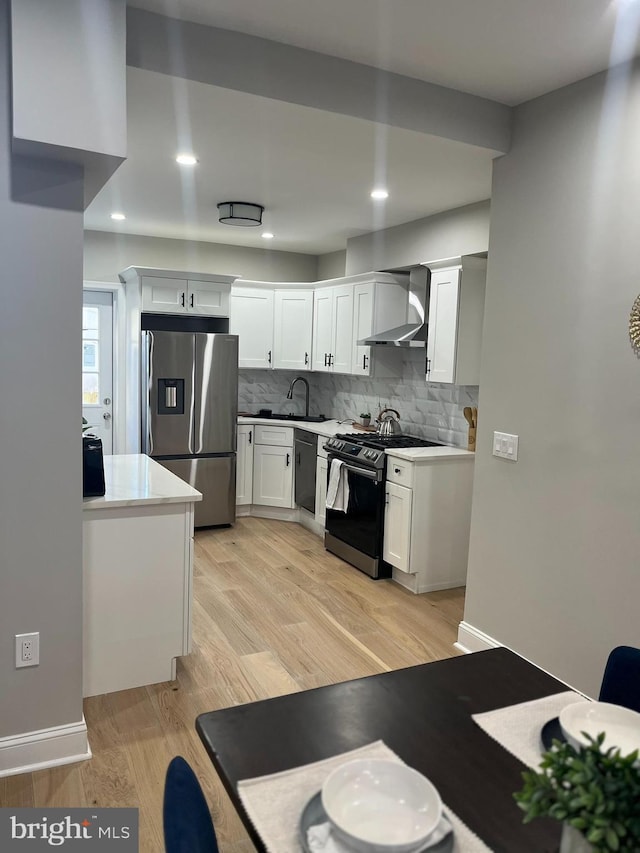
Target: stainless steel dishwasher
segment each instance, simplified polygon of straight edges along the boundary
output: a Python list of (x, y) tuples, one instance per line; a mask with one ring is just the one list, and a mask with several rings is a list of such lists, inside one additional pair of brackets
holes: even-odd
[(318, 438), (316, 434), (308, 431), (295, 428), (294, 433), (295, 475), (295, 504), (315, 514), (316, 464)]

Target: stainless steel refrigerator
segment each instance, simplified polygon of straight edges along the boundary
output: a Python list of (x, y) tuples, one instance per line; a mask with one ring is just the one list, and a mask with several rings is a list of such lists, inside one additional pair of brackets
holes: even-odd
[(195, 504), (195, 527), (232, 524), (235, 520), (237, 396), (238, 392), (238, 337), (228, 334), (169, 331), (144, 331), (142, 345), (143, 363), (142, 450), (203, 494), (203, 501)]

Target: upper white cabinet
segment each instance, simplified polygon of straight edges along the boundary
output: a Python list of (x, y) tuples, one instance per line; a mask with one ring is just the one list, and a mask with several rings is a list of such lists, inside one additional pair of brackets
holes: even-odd
[(196, 314), (214, 317), (229, 317), (230, 283), (214, 279), (206, 281), (172, 278), (153, 275), (145, 275), (141, 277), (142, 287), (142, 310), (147, 312), (177, 314)]
[(212, 275), (151, 268), (130, 266), (119, 274), (121, 281), (127, 285), (127, 300), (130, 311), (175, 314), (198, 314), (213, 317), (229, 318), (231, 284), (237, 276)]
[[(381, 377), (397, 376), (401, 368), (402, 354), (396, 347), (359, 347), (357, 341), (406, 321), (407, 303), (407, 284), (402, 278), (383, 273), (366, 273), (325, 282), (307, 283), (275, 283), (243, 281), (233, 286), (231, 294), (230, 332), (239, 336), (239, 367), (328, 372)], [(175, 301), (175, 296), (168, 292), (162, 298)]]
[(230, 313), (230, 333), (239, 335), (239, 368), (271, 368), (273, 360), (273, 319), (274, 293), (273, 289), (234, 286), (231, 296)]
[(479, 380), (486, 274), (486, 260), (471, 258), (463, 258), (461, 264), (440, 269), (432, 269), (430, 287), (427, 344), (427, 381), (465, 385), (479, 385)]
[(354, 285), (354, 294), (352, 354), (351, 374), (363, 376), (374, 376), (381, 378), (398, 375), (402, 362), (402, 352), (395, 347), (371, 347), (359, 345), (358, 341), (362, 340), (385, 330), (399, 326), (406, 322), (407, 310), (407, 286), (401, 283), (372, 280)]
[(322, 372), (351, 373), (352, 360), (354, 289), (352, 285), (341, 285), (317, 289), (314, 294), (313, 354), (312, 369)]
[(313, 291), (275, 290), (274, 304), (273, 367), (277, 369), (287, 369), (300, 371), (311, 370), (312, 325), (313, 321)]

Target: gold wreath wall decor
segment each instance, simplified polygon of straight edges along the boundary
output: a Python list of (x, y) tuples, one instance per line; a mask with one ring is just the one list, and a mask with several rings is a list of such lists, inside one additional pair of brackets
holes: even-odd
[(629, 336), (632, 347), (637, 356), (640, 357), (640, 294), (634, 302), (631, 312), (629, 322)]

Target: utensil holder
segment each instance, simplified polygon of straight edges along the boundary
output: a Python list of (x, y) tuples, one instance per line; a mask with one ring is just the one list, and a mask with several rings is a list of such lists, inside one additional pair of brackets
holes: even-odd
[(468, 451), (475, 451), (476, 447), (476, 427), (469, 427), (468, 434)]

